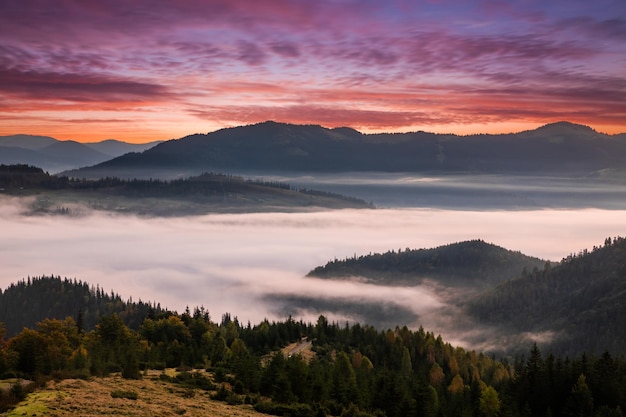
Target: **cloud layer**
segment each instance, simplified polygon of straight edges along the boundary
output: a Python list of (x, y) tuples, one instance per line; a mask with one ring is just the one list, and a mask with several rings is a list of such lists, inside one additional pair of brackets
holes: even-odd
[(562, 119), (583, 123), (611, 133), (625, 131), (626, 109), (623, 98), (626, 93), (626, 10), (621, 0), (575, 1), (565, 3), (485, 1), (481, 2), (333, 1), (304, 2), (291, 0), (245, 1), (107, 1), (22, 2), (9, 0), (3, 2), (0, 24), (0, 117), (3, 121), (0, 134), (26, 133), (55, 135), (61, 138), (93, 140), (113, 136), (132, 141), (176, 138), (192, 132), (206, 132), (216, 128), (273, 119), (296, 123), (319, 123), (330, 127), (345, 125), (368, 131), (430, 130), (462, 133), (512, 131)]
[[(293, 312), (293, 304), (280, 304), (281, 300), (323, 299), (330, 303), (349, 299), (356, 303), (370, 303), (383, 312), (398, 313), (412, 328), (421, 325), (430, 330), (447, 335), (448, 340), (463, 342), (459, 333), (451, 331), (452, 307), (446, 304), (450, 301), (433, 287), (394, 288), (374, 286), (356, 282), (330, 282), (303, 278), (309, 270), (330, 260), (402, 248), (427, 248), (464, 240), (480, 238), (507, 248), (551, 260), (558, 260), (571, 253), (603, 243), (605, 237), (621, 234), (626, 230), (626, 211), (616, 210), (468, 211), (425, 209), (383, 210), (351, 210), (315, 213), (224, 214), (185, 218), (145, 219), (128, 216), (113, 216), (94, 213), (81, 218), (21, 216), (19, 201), (3, 198), (0, 202), (0, 228), (3, 237), (0, 244), (0, 289), (26, 277), (52, 274), (81, 280), (120, 293), (123, 297), (160, 302), (162, 306), (181, 311), (187, 306), (205, 306), (216, 320), (226, 311), (238, 316), (241, 321), (260, 322), (263, 318), (282, 319)], [(320, 311), (310, 311), (303, 306), (298, 315), (306, 320), (315, 320)], [(331, 318), (343, 320), (356, 317), (336, 312)]]

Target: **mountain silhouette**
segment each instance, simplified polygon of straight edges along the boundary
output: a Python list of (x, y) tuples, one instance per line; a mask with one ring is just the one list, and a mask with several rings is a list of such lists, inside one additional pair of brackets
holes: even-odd
[(566, 122), (553, 123), (534, 130), (510, 134), (463, 136), (422, 132), (387, 134), (364, 134), (349, 128), (328, 129), (317, 125), (295, 125), (269, 121), (252, 125), (222, 129), (206, 134), (196, 134), (164, 142), (141, 153), (128, 154), (71, 174), (79, 175), (97, 172), (108, 174), (117, 170), (140, 169), (182, 169), (202, 171), (212, 170), (233, 171), (254, 170), (263, 171), (342, 172), (452, 172), (536, 174), (551, 173), (584, 173), (626, 166), (626, 142), (623, 136), (598, 133), (589, 127)]

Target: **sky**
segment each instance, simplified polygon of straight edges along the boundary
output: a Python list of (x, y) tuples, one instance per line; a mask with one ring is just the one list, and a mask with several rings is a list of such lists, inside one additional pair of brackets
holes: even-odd
[(185, 0), (57, 0), (0, 0), (0, 135), (26, 133), (87, 142), (114, 138), (135, 143), (169, 139), (268, 120), (300, 124), (319, 124), (327, 127), (348, 126), (369, 133), (425, 130), (431, 132), (464, 134), (516, 132), (563, 120), (584, 124), (606, 133), (626, 132), (626, 2), (622, 0), (470, 0), (314, 0)]

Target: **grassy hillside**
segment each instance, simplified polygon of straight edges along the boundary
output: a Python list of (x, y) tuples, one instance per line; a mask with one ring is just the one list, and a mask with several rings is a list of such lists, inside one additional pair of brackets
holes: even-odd
[[(32, 393), (14, 409), (6, 414), (8, 417), (17, 416), (74, 416), (93, 417), (105, 415), (143, 416), (203, 416), (228, 417), (232, 416), (249, 417), (257, 417), (265, 415), (257, 412), (249, 405), (231, 405), (209, 398), (216, 392), (184, 387), (159, 378), (161, 371), (151, 371), (148, 375), (141, 380), (124, 379), (119, 375), (86, 380), (70, 379), (49, 382), (45, 387)], [(137, 399), (127, 398), (133, 393), (137, 395)]]

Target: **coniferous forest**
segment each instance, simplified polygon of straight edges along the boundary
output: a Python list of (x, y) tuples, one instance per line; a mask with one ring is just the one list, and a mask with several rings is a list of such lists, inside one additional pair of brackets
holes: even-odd
[[(67, 305), (68, 318), (46, 319), (16, 332), (3, 324), (0, 354), (0, 375), (5, 378), (17, 376), (42, 383), (49, 378), (88, 378), (118, 372), (126, 378), (142, 378), (143, 370), (175, 367), (185, 371), (171, 380), (208, 391), (215, 398), (236, 404), (245, 402), (268, 414), (300, 416), (441, 416), (452, 415), (487, 416), (621, 416), (626, 406), (626, 358), (609, 354), (562, 357), (543, 352), (535, 345), (529, 347), (526, 355), (500, 359), (453, 346), (440, 337), (421, 328), (413, 332), (406, 327), (383, 330), (364, 325), (330, 322), (322, 315), (314, 324), (288, 319), (280, 322), (240, 323), (236, 317), (225, 314), (216, 322), (202, 306), (179, 314), (148, 303), (123, 302), (118, 296), (76, 281), (42, 277), (18, 283), (2, 293), (16, 300), (35, 289), (57, 292), (61, 301), (65, 293), (70, 299), (80, 294), (85, 306)], [(14, 390), (3, 392), (3, 408), (8, 408)], [(209, 370), (212, 380), (196, 372), (195, 368)], [(280, 349), (295, 343), (296, 348), (289, 350)]]

